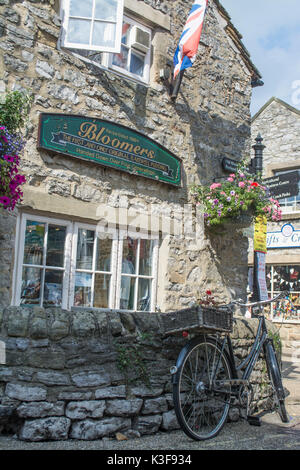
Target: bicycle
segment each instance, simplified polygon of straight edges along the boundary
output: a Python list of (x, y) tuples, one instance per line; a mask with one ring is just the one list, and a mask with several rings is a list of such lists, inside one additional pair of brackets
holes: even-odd
[(282, 422), (287, 423), (289, 419), (285, 407), (285, 392), (283, 387), (280, 369), (272, 339), (268, 335), (263, 309), (264, 305), (269, 304), (286, 295), (286, 293), (281, 293), (269, 300), (243, 304), (239, 301), (234, 301), (224, 307), (230, 307), (232, 312), (235, 305), (242, 307), (252, 307), (254, 316), (259, 319), (255, 340), (247, 357), (237, 366), (230, 335), (226, 332), (223, 339), (220, 335), (212, 336), (205, 334), (189, 340), (180, 352), (175, 366), (171, 368), (173, 391), (174, 406), (177, 419), (183, 431), (191, 438), (195, 440), (205, 440), (215, 437), (221, 430), (226, 423), (230, 407), (237, 398), (241, 408), (246, 408), (246, 415), (250, 424), (259, 424), (259, 418), (248, 415), (253, 392), (250, 382), (250, 377), (260, 354), (263, 350), (271, 383)]

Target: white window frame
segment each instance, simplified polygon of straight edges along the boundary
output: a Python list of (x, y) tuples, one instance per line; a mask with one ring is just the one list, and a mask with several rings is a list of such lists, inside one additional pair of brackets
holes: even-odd
[[(150, 78), (150, 70), (151, 52), (152, 30), (136, 20), (132, 18), (128, 17), (124, 15), (122, 25), (125, 22), (138, 27), (146, 32), (150, 35), (150, 47), (146, 53), (136, 50), (130, 45), (129, 50), (130, 55), (132, 49), (138, 54), (144, 57), (144, 72), (142, 77), (127, 70), (112, 63), (113, 59), (113, 54), (103, 54), (103, 59), (102, 63), (108, 68), (116, 73), (144, 83), (148, 85)], [(121, 49), (122, 43), (120, 46), (120, 51)]]
[[(95, 269), (96, 257), (97, 230), (97, 226), (88, 224), (74, 223), (74, 228), (72, 240), (71, 269), (70, 285), (69, 294), (69, 304), (72, 308), (74, 305), (74, 300), (75, 286), (76, 272), (86, 272), (92, 275), (92, 298), (94, 298), (94, 282), (96, 273), (107, 274), (111, 274), (110, 290), (109, 295), (109, 304), (107, 308), (110, 309), (114, 307), (115, 300), (114, 287), (116, 284), (116, 280), (117, 272), (116, 274), (118, 248), (117, 231), (115, 231), (112, 241), (111, 266), (110, 272), (99, 271)], [(80, 269), (76, 268), (78, 233), (79, 229), (85, 229), (95, 231), (94, 245), (93, 250), (92, 270), (86, 269)], [(78, 307), (81, 308), (97, 308), (95, 307)]]
[[(129, 233), (125, 230), (120, 230), (119, 235), (118, 260), (117, 277), (116, 300), (116, 309), (120, 309), (121, 280), (123, 274), (122, 271), (122, 264), (123, 246), (124, 240), (128, 235), (132, 238), (139, 239), (150, 239), (154, 241), (152, 264), (152, 271), (151, 275), (140, 275), (139, 272), (132, 274), (126, 274), (127, 277), (135, 278), (135, 290), (134, 307), (136, 308), (137, 304), (138, 286), (138, 280), (143, 278), (152, 280), (151, 291), (151, 296), (150, 311), (155, 311), (157, 292), (158, 263), (158, 238), (155, 234), (151, 235), (143, 233), (136, 232), (132, 233), (132, 232)], [(139, 267), (140, 246), (140, 242), (138, 243), (137, 258), (137, 264)], [(139, 311), (134, 309), (129, 311)]]
[[(61, 0), (61, 9), (62, 27), (61, 42), (61, 46), (65, 48), (74, 49), (90, 50), (102, 52), (113, 52), (117, 53), (120, 52), (121, 44), (121, 36), (123, 20), (124, 0), (117, 0), (118, 4), (117, 5), (116, 26), (115, 45), (114, 47), (109, 47), (93, 45), (91, 42), (91, 34), (90, 37), (90, 44), (86, 45), (79, 43), (75, 43), (67, 41), (70, 15), (70, 0)], [(102, 0), (93, 0), (93, 15), (91, 19), (92, 23), (94, 22), (94, 16), (95, 2)], [(87, 18), (81, 17), (76, 17), (79, 19), (85, 19)], [(105, 23), (104, 19), (102, 23)]]
[[(21, 302), (22, 272), (24, 267), (38, 268), (45, 272), (46, 268), (64, 272), (63, 278), (62, 299), (61, 308), (66, 309), (68, 305), (68, 299), (67, 292), (69, 284), (69, 277), (70, 273), (69, 264), (71, 244), (72, 226), (72, 222), (61, 219), (51, 218), (33, 215), (31, 214), (22, 214), (20, 223), (19, 248), (16, 254), (16, 277), (14, 303), (19, 306)], [(46, 232), (44, 240), (44, 256), (45, 254), (45, 249), (47, 245), (48, 229), (49, 224), (64, 226), (66, 227), (66, 238), (65, 242), (64, 265), (63, 267), (56, 267), (46, 266), (45, 262), (40, 265), (28, 265), (23, 263), (24, 258), (25, 240), (26, 226), (27, 220), (44, 223), (46, 224)], [(41, 290), (41, 303), (43, 300), (43, 293), (44, 289)], [(44, 274), (42, 278), (44, 287)]]
[[(151, 289), (151, 301), (149, 311), (155, 311), (157, 294), (158, 274), (159, 238), (158, 234), (150, 234), (142, 232), (129, 231), (116, 228), (110, 231), (109, 235), (112, 239), (111, 266), (110, 272), (101, 271), (95, 270), (97, 234), (102, 231), (99, 225), (88, 224), (56, 218), (48, 217), (27, 213), (23, 213), (19, 215), (17, 222), (18, 232), (16, 235), (16, 242), (12, 305), (20, 305), (21, 301), (22, 274), (24, 266), (40, 269), (44, 271), (48, 268), (64, 272), (62, 294), (62, 301), (61, 308), (68, 310), (75, 308), (74, 303), (75, 281), (76, 272), (85, 272), (93, 274), (93, 286), (94, 282), (95, 273), (107, 274), (111, 272), (111, 277), (109, 299), (109, 306), (106, 308), (88, 307), (80, 306), (80, 309), (86, 308), (106, 311), (109, 309), (120, 309), (123, 245), (124, 240), (127, 236), (131, 238), (140, 239), (149, 239), (154, 240), (152, 259), (152, 271), (151, 275), (140, 275), (138, 272), (128, 276), (136, 278), (135, 295), (134, 307), (137, 303), (138, 285), (138, 280), (143, 278), (152, 280)], [(24, 258), (26, 226), (27, 220), (30, 220), (47, 224), (46, 235), (44, 239), (44, 250), (47, 244), (48, 225), (58, 225), (66, 227), (66, 237), (65, 244), (64, 263), (63, 267), (56, 267), (46, 266), (45, 262), (40, 265), (28, 265), (23, 263)], [(76, 266), (78, 231), (80, 229), (95, 230), (95, 235), (93, 255), (93, 265), (92, 270), (86, 269), (77, 269)], [(137, 263), (139, 266), (139, 253), (140, 241), (138, 245)], [(43, 299), (43, 291), (42, 289), (41, 303)], [(43, 277), (43, 287), (44, 285), (44, 275)], [(127, 310), (132, 312), (137, 310)], [(105, 233), (105, 227), (102, 232)]]

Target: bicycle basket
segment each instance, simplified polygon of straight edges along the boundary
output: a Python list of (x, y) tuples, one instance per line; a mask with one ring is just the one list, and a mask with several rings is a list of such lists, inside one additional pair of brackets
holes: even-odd
[(195, 306), (190, 308), (173, 312), (170, 312), (160, 315), (161, 328), (164, 336), (170, 335), (184, 331), (188, 331), (203, 330), (225, 332), (229, 333), (232, 331), (233, 323), (233, 313), (231, 309), (224, 307), (209, 307)]

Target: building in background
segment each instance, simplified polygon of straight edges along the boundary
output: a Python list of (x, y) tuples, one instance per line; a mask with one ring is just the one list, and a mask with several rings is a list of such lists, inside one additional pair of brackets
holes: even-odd
[(31, 305), (69, 309), (79, 307), (152, 311), (159, 307), (162, 311), (186, 307), (208, 288), (218, 297), (226, 301), (233, 297), (245, 297), (247, 274), (247, 238), (233, 229), (222, 237), (206, 234), (200, 224), (197, 234), (189, 200), (189, 186), (194, 183), (207, 184), (224, 175), (221, 162), (225, 156), (237, 161), (249, 154), (251, 125), (250, 106), (252, 87), (260, 77), (227, 13), (217, 0), (209, 2), (196, 63), (185, 74), (176, 103), (170, 99), (168, 74), (171, 70), (173, 55), (191, 4), (183, 0), (154, 1), (130, 0), (112, 2), (101, 0), (82, 2), (75, 0), (39, 2), (29, 0), (10, 4), (2, 1), (0, 18), (1, 34), (1, 91), (26, 90), (32, 92), (34, 99), (25, 133), (26, 145), (20, 168), (27, 178), (22, 204), (11, 214), (1, 210), (0, 281), (1, 305)]
[[(266, 259), (267, 283), (269, 293), (272, 297), (283, 290), (288, 290), (290, 294), (290, 302), (279, 302), (271, 308), (270, 317), (276, 322), (284, 322), (280, 335), (284, 338), (287, 351), (291, 352), (291, 348), (298, 349), (300, 337), (300, 194), (299, 190), (300, 182), (300, 111), (273, 96), (256, 114), (252, 120), (252, 136), (256, 136), (258, 132), (263, 136), (265, 148), (263, 158), (264, 178), (278, 178), (281, 184), (278, 193), (278, 199), (281, 205), (283, 214), (281, 222), (268, 223), (267, 236), (267, 255)], [(253, 263), (251, 249), (250, 250), (250, 265)]]

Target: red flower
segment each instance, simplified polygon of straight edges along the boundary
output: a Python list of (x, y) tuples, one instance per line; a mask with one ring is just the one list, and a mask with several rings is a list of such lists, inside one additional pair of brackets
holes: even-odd
[(189, 333), (187, 331), (183, 331), (182, 334), (182, 335), (184, 338), (188, 337)]
[(207, 290), (206, 293), (209, 297), (210, 296), (212, 295), (212, 292), (209, 290)]
[(260, 185), (256, 182), (253, 182), (251, 185), (251, 187), (257, 187)]

